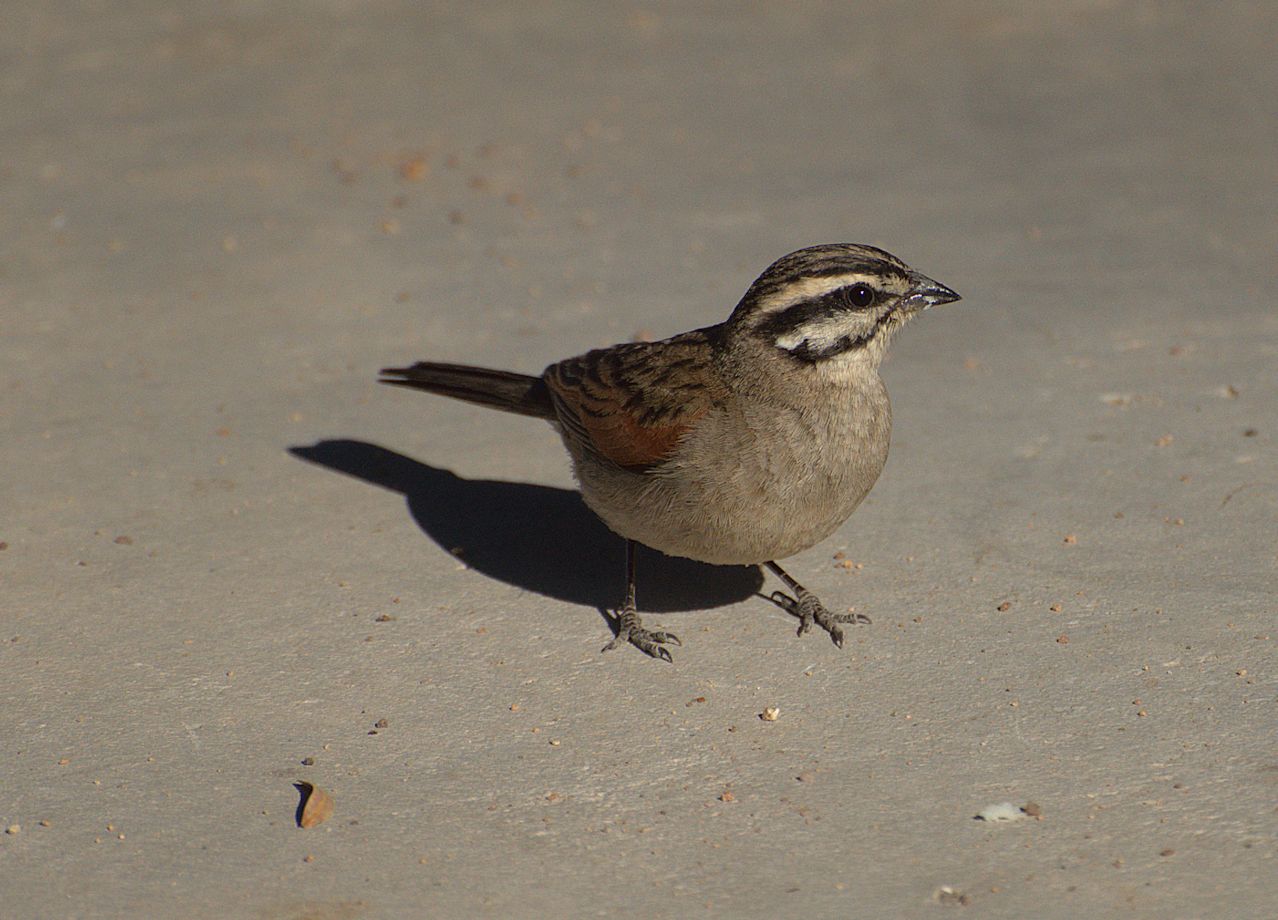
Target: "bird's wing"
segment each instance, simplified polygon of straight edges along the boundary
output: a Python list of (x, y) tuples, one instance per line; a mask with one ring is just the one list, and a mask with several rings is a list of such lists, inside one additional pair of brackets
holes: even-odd
[(571, 358), (548, 367), (544, 375), (558, 417), (567, 436), (595, 455), (628, 469), (648, 469), (670, 458), (684, 434), (728, 394), (713, 363), (712, 330), (698, 330), (659, 342), (622, 344)]

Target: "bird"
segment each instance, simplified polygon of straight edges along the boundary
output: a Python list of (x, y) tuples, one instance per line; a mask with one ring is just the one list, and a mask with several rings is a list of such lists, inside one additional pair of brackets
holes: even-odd
[(540, 375), (429, 361), (380, 371), (380, 383), (419, 390), (550, 422), (564, 441), (584, 502), (626, 544), (626, 593), (615, 615), (616, 635), (603, 651), (630, 644), (652, 657), (672, 661), (668, 645), (683, 645), (674, 633), (644, 627), (636, 599), (636, 545), (710, 564), (759, 566), (773, 572), (790, 592), (776, 591), (768, 598), (799, 620), (799, 636), (819, 625), (840, 648), (845, 640), (841, 625), (869, 623), (863, 614), (834, 613), (777, 563), (826, 539), (847, 520), (875, 484), (888, 458), (892, 408), (879, 369), (891, 339), (905, 324), (930, 307), (961, 300), (954, 290), (916, 271), (885, 250), (864, 244), (838, 243), (804, 247), (775, 261), (751, 284), (725, 321), (658, 341), (636, 341), (601, 348), (551, 364)]

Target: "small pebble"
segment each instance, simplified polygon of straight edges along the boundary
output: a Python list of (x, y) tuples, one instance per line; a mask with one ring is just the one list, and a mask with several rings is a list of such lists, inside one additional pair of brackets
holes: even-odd
[(299, 827), (306, 829), (312, 828), (322, 823), (331, 817), (335, 809), (335, 804), (331, 795), (324, 790), (307, 781), (299, 781), (295, 786), (304, 797), (301, 814), (298, 823)]
[(966, 906), (970, 903), (970, 898), (966, 893), (954, 888), (950, 886), (942, 886), (933, 894), (934, 900), (943, 905)]
[(423, 156), (416, 156), (401, 162), (399, 169), (399, 173), (402, 178), (408, 181), (421, 181), (426, 177), (429, 171), (429, 165)]

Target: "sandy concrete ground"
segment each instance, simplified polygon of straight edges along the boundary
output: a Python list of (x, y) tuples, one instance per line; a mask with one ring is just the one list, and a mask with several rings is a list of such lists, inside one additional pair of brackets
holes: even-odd
[[(1062, 2), (1027, 16), (1019, 4), (691, 5), (316, 3), (14, 3), (0, 32), (0, 427), (0, 889), (5, 917), (1144, 917), (1260, 917), (1278, 904), (1276, 694), (1278, 282), (1278, 18), (1271, 4), (1222, 4), (1210, 14), (1172, 5)], [(375, 385), (377, 368), (426, 356), (531, 370), (585, 348), (717, 322), (768, 261), (798, 246), (836, 239), (881, 244), (966, 296), (907, 329), (884, 371), (898, 416), (892, 460), (871, 498), (838, 535), (789, 563), (815, 591), (873, 617), (840, 651), (756, 596), (752, 573), (646, 560), (639, 601), (685, 639), (670, 666), (629, 650), (600, 655), (620, 586), (621, 547), (580, 506), (556, 437), (542, 424)], [(332, 791), (335, 815), (310, 831), (295, 826), (298, 779)], [(973, 815), (998, 801), (1037, 804), (1040, 817), (993, 825)]]

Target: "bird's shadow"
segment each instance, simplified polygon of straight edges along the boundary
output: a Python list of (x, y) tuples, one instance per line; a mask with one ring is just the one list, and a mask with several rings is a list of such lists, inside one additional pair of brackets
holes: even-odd
[[(542, 595), (607, 611), (621, 604), (625, 589), (625, 553), (623, 540), (611, 532), (586, 506), (578, 492), (541, 485), (488, 480), (470, 480), (366, 442), (342, 439), (321, 441), (311, 446), (288, 448), (293, 456), (404, 495), (413, 519), (441, 548), (458, 556), (467, 566), (498, 580)], [(755, 566), (716, 566), (668, 556), (641, 546), (637, 562), (639, 606), (643, 611), (668, 612), (708, 608), (737, 602), (758, 593), (763, 581), (762, 572)]]

